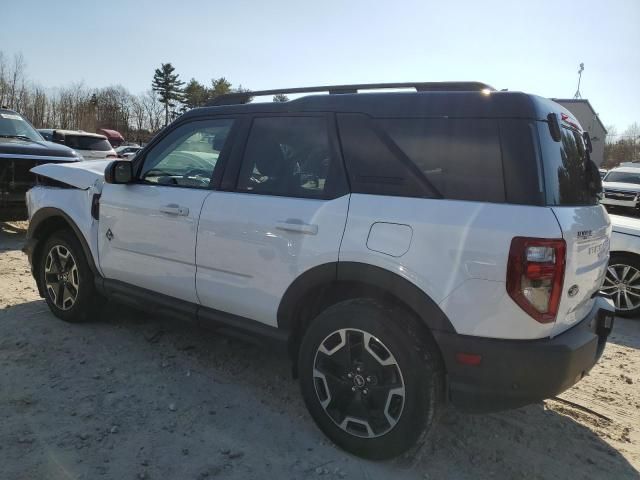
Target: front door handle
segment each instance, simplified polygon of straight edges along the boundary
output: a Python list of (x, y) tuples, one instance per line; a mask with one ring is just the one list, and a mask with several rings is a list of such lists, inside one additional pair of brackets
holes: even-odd
[(189, 208), (180, 206), (176, 204), (167, 204), (169, 205), (162, 206), (159, 210), (163, 213), (171, 215), (183, 216), (187, 216), (189, 213)]
[(301, 233), (313, 235), (316, 235), (318, 231), (318, 224), (309, 224), (305, 223), (300, 220), (296, 219), (288, 219), (285, 221), (279, 221), (275, 224), (277, 229), (282, 230)]

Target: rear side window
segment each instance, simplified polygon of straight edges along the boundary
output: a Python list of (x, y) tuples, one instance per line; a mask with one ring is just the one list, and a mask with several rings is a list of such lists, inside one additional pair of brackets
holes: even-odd
[(77, 135), (65, 135), (65, 145), (71, 148), (81, 150), (108, 151), (112, 148), (108, 141), (105, 139), (97, 137)]
[(336, 176), (331, 174), (337, 162), (333, 161), (332, 151), (327, 121), (326, 117), (303, 117), (259, 117), (254, 119), (246, 145), (237, 187), (238, 191), (281, 196), (304, 197), (325, 197), (336, 191), (336, 185), (330, 183)]
[(382, 195), (439, 198), (439, 194), (429, 182), (421, 171), (399, 149), (389, 138), (375, 126), (370, 118), (361, 114), (338, 114), (338, 123), (342, 148), (351, 185), (351, 190), (355, 193), (364, 193)]
[(369, 119), (362, 115), (339, 115), (340, 134), (353, 192), (494, 202), (505, 202), (505, 194), (499, 133), (497, 121), (485, 119)]
[(500, 146), (497, 121), (486, 119), (394, 119), (392, 120), (378, 120), (379, 124), (401, 150), (418, 168), (421, 172), (444, 198), (475, 201), (504, 202), (505, 197)]
[(601, 189), (599, 175), (596, 167), (590, 160), (580, 133), (570, 128), (562, 127), (561, 131), (561, 141), (557, 142), (552, 139), (547, 123), (539, 122), (538, 130), (541, 144), (547, 204), (552, 205), (578, 206), (595, 205), (599, 202), (599, 196)]

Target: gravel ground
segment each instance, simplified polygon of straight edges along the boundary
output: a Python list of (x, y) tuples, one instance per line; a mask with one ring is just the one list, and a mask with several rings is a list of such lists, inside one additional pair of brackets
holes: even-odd
[(326, 440), (307, 414), (285, 357), (270, 349), (226, 338), (183, 323), (108, 304), (98, 318), (88, 324), (70, 325), (56, 319), (38, 296), (25, 257), (21, 252), (25, 223), (0, 224), (0, 479), (175, 479), (352, 478), (373, 479), (604, 478), (611, 479), (640, 478), (640, 321), (619, 319), (601, 361), (586, 379), (557, 399), (503, 413), (487, 415), (467, 415), (448, 409), (424, 446), (410, 456), (387, 462), (368, 462), (346, 454)]

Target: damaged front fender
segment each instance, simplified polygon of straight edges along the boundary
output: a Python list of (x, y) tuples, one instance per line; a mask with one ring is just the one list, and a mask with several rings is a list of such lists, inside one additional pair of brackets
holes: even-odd
[(29, 190), (26, 197), (30, 221), (24, 252), (29, 256), (33, 273), (40, 259), (40, 250), (50, 235), (61, 228), (69, 229), (74, 233), (82, 245), (86, 258), (94, 273), (101, 275), (98, 259), (98, 244), (97, 240), (98, 230), (97, 208), (96, 201), (102, 188), (103, 181), (98, 178), (93, 178), (94, 184), (87, 185), (88, 178), (84, 178), (84, 184), (77, 176), (73, 179), (61, 177), (54, 178), (46, 177), (69, 186), (71, 182), (86, 188), (74, 187), (61, 188), (53, 186), (39, 185)]
[(93, 187), (101, 190), (101, 187), (104, 182), (104, 171), (110, 160), (104, 161), (86, 161), (74, 163), (58, 164), (45, 164), (32, 168), (31, 172), (41, 177), (45, 177), (64, 184), (80, 189), (85, 190)]

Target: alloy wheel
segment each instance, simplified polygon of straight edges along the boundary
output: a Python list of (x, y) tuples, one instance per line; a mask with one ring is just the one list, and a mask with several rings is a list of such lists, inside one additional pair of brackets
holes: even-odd
[(62, 245), (55, 245), (50, 250), (46, 258), (45, 267), (45, 284), (46, 290), (52, 302), (61, 310), (67, 310), (71, 309), (77, 300), (79, 288), (79, 274), (76, 262), (69, 249)]
[(623, 311), (628, 311), (636, 309), (640, 306), (640, 271), (633, 266), (622, 264), (609, 265), (603, 286), (602, 285), (601, 291), (613, 299), (616, 309)]
[(348, 433), (357, 437), (370, 438), (380, 437), (392, 430), (401, 417), (405, 401), (405, 386), (400, 366), (391, 352), (381, 340), (362, 330), (351, 328), (336, 330), (326, 337), (317, 348), (314, 360), (313, 377), (316, 395), (323, 409), (335, 424)]

